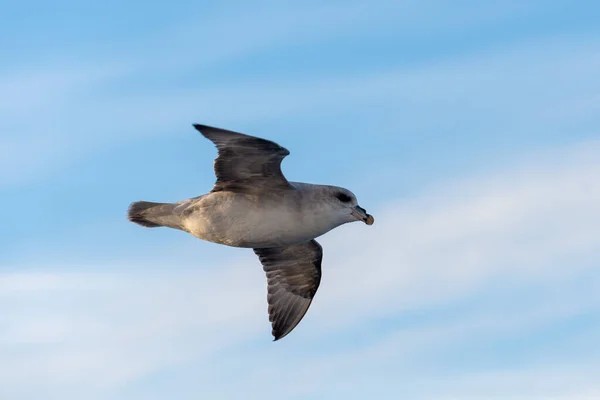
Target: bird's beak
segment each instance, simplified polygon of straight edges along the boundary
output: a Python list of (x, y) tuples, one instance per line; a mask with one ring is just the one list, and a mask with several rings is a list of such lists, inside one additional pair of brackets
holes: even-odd
[(374, 217), (371, 215), (367, 213), (365, 209), (357, 205), (356, 206), (352, 208), (351, 212), (352, 216), (356, 218), (356, 219), (364, 222), (368, 225), (372, 225), (374, 222)]

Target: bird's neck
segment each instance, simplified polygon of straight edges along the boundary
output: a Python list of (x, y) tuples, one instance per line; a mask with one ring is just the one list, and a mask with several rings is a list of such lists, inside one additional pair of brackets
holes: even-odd
[(315, 237), (323, 234), (334, 228), (347, 222), (333, 205), (327, 198), (328, 196), (327, 187), (323, 185), (318, 185), (294, 182), (293, 184), (298, 190), (299, 201), (300, 205), (303, 225), (314, 228)]

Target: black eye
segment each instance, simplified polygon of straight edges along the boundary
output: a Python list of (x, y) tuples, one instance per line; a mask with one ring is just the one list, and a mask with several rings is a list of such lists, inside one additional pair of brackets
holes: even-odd
[(351, 197), (344, 193), (340, 192), (336, 194), (337, 199), (344, 203), (347, 203), (351, 201)]

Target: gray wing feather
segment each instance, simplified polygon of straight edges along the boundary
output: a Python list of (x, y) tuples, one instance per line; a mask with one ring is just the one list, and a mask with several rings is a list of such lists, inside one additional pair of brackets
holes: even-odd
[(271, 248), (262, 248), (254, 249), (260, 260), (266, 273), (268, 285), (268, 295), (267, 295), (269, 318), (272, 325), (272, 333), (276, 341), (282, 338), (295, 328), (305, 315), (319, 286), (321, 278), (322, 247), (314, 240), (307, 242), (290, 246)]
[(273, 142), (263, 139), (222, 129), (194, 123), (194, 127), (215, 144), (218, 150), (218, 155), (214, 163), (214, 168), (217, 179), (213, 191), (229, 190), (234, 191), (247, 191), (257, 187), (271, 187), (275, 188), (290, 187), (289, 183), (281, 171), (281, 161), (289, 154), (288, 150)]

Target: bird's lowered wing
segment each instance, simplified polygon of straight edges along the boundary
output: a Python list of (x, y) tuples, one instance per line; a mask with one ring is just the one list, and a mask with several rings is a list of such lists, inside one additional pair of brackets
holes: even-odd
[(288, 150), (273, 142), (263, 139), (235, 132), (199, 124), (194, 124), (194, 127), (215, 144), (218, 150), (218, 155), (214, 163), (214, 168), (217, 179), (213, 191), (219, 191), (224, 190), (245, 192), (257, 187), (264, 188), (281, 188), (290, 186), (280, 169), (281, 161), (289, 154)]
[(290, 246), (271, 248), (262, 248), (254, 249), (260, 260), (266, 273), (268, 285), (268, 305), (269, 319), (272, 325), (272, 333), (275, 340), (281, 339), (294, 329), (305, 315), (320, 284), (321, 276), (322, 247), (314, 240), (307, 242)]

